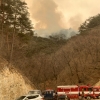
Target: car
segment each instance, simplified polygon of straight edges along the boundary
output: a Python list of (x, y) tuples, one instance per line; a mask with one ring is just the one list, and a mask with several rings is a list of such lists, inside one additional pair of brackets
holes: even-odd
[(32, 95), (27, 95), (21, 96), (17, 99), (15, 100), (44, 100), (42, 96), (39, 94), (30, 94)]
[(42, 95), (42, 94), (41, 90), (32, 90), (27, 93), (29, 94), (38, 94)]
[(57, 96), (56, 98), (56, 92), (52, 89), (48, 89), (44, 91), (44, 99), (47, 100), (56, 100)]

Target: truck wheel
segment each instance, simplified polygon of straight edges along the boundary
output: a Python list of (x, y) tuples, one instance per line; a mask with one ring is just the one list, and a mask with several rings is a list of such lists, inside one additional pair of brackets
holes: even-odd
[(92, 98), (89, 96), (87, 96), (86, 99), (89, 100)]
[(70, 98), (65, 98), (65, 100), (70, 100)]
[(98, 99), (100, 99), (100, 95), (99, 94)]
[(82, 96), (79, 96), (79, 100), (82, 100)]

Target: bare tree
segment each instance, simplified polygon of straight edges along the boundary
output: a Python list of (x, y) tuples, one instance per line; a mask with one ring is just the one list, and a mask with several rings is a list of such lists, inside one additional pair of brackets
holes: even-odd
[(2, 17), (1, 22), (1, 49), (3, 45), (3, 40), (4, 28), (4, 0), (1, 0), (1, 14), (2, 12), (1, 19)]

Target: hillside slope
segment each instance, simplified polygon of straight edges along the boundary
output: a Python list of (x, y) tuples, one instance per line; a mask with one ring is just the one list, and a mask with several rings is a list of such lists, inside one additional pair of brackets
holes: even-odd
[(8, 68), (8, 62), (5, 60), (1, 58), (0, 59), (0, 70), (1, 68), (0, 73), (0, 100), (14, 100), (18, 97), (22, 95), (24, 95), (28, 93), (28, 91), (34, 89), (34, 87), (28, 79), (23, 76), (11, 65), (10, 64)]
[(63, 48), (61, 49), (57, 53), (58, 56), (55, 58), (58, 58), (60, 62), (59, 62), (62, 68), (62, 70), (60, 74), (58, 76), (58, 84), (89, 84), (93, 85), (99, 81), (100, 77), (100, 27), (95, 27), (97, 28), (92, 29), (85, 33), (79, 35), (70, 39), (65, 46), (61, 47)]
[(95, 86), (100, 86), (100, 80), (95, 84), (93, 85)]
[[(25, 76), (37, 87), (41, 89), (52, 88), (56, 88), (57, 85), (77, 84), (89, 84), (94, 85), (100, 78), (100, 74), (99, 76), (100, 70), (100, 27), (97, 27), (93, 29), (88, 31), (88, 32), (75, 36), (67, 40), (63, 40), (63, 39), (60, 40), (53, 37), (49, 39), (39, 37), (29, 36), (25, 35), (21, 37), (18, 37), (16, 34), (15, 38), (13, 52), (11, 63), (13, 64), (16, 69), (20, 70), (21, 74)], [(0, 55), (2, 55), (2, 57), (9, 61), (10, 55), (10, 51), (9, 49), (10, 43), (8, 46), (9, 48), (7, 48), (7, 45), (6, 39), (5, 37), (5, 42), (3, 42), (3, 48), (1, 48)]]
[[(42, 45), (44, 50), (51, 52), (53, 53), (47, 54), (46, 55), (45, 51), (41, 53), (41, 51), (37, 51), (39, 52), (35, 54), (31, 52), (31, 57), (24, 59), (25, 58), (23, 55), (23, 57), (20, 62), (20, 58), (16, 60), (18, 64), (20, 64), (19, 68), (28, 78), (34, 84), (41, 89), (44, 89), (49, 87), (52, 88), (56, 88), (57, 85), (77, 84), (89, 84), (94, 85), (100, 78), (100, 74), (99, 76), (100, 70), (100, 27), (97, 27), (93, 29), (88, 31), (88, 32), (75, 36), (67, 40), (67, 42), (63, 44), (57, 49), (53, 51), (53, 45), (51, 42), (52, 50), (48, 43), (46, 46), (46, 47)], [(42, 44), (43, 44), (44, 39), (41, 38), (42, 41), (39, 42)], [(15, 58), (20, 57), (16, 55)], [(55, 49), (56, 47), (56, 43), (54, 47)], [(45, 48), (48, 46), (48, 49)], [(33, 48), (31, 47), (30, 47), (31, 49)], [(35, 46), (34, 49), (36, 49)], [(38, 44), (37, 47), (38, 49)], [(17, 54), (16, 52), (15, 54)], [(46, 44), (46, 41), (45, 42)], [(22, 63), (23, 62), (25, 63)]]

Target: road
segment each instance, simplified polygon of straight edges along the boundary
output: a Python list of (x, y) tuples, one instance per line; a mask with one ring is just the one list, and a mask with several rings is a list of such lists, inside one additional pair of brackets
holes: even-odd
[[(88, 100), (86, 99), (69, 99), (72, 100)], [(92, 100), (100, 100), (100, 99), (89, 99)]]

